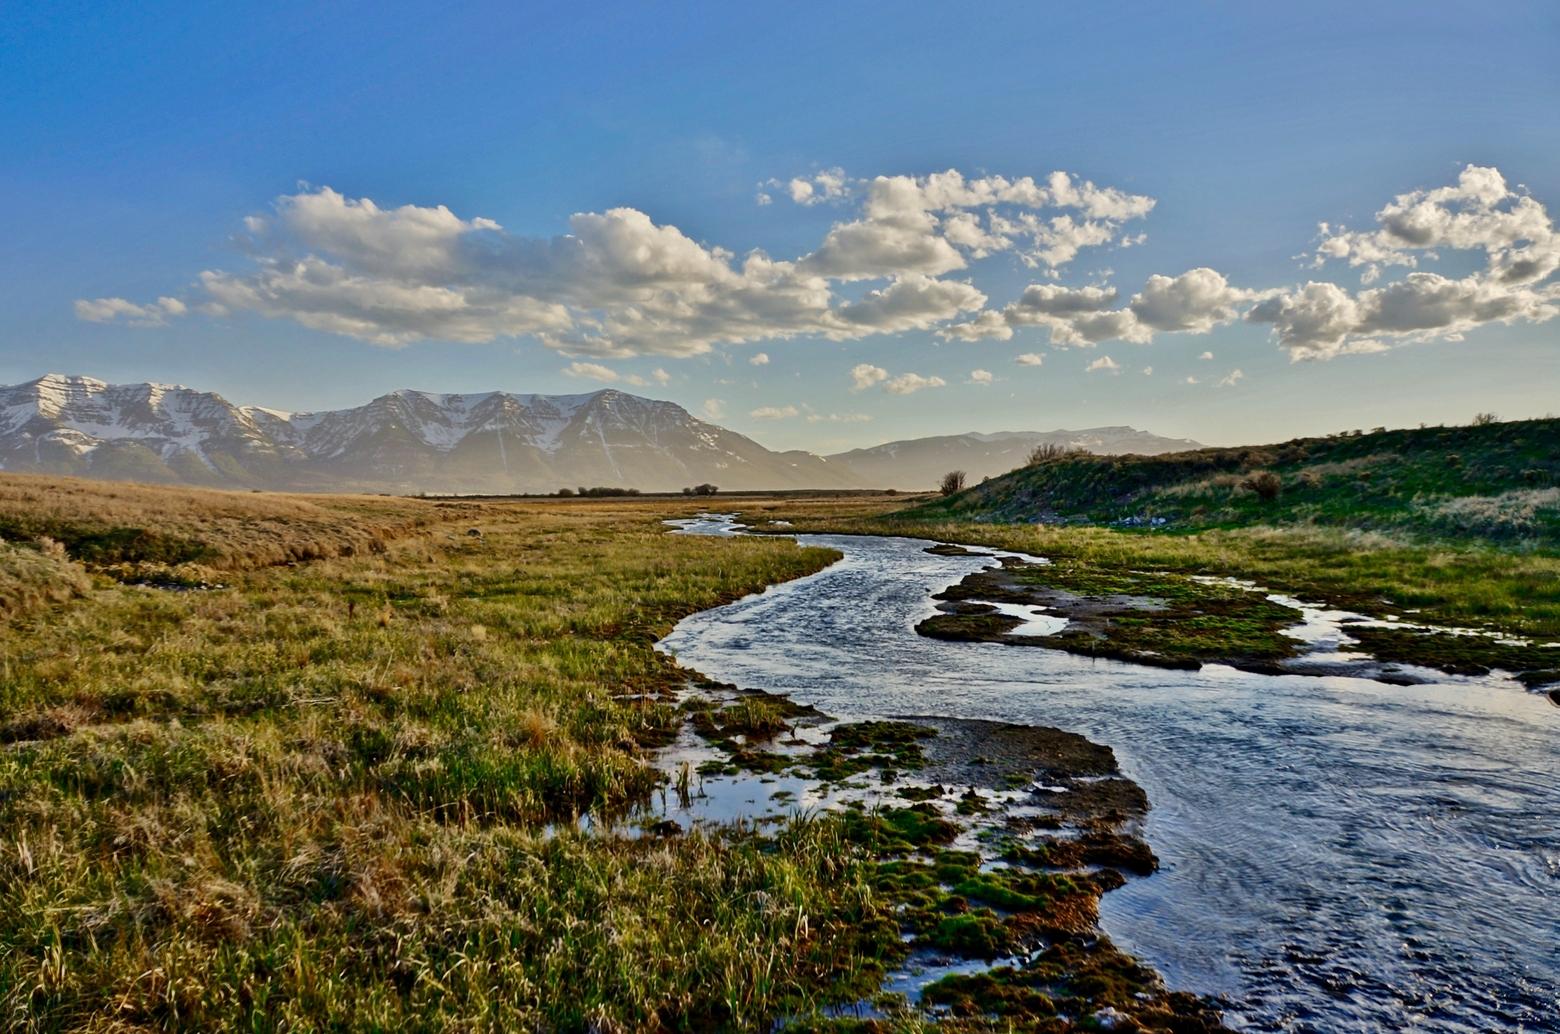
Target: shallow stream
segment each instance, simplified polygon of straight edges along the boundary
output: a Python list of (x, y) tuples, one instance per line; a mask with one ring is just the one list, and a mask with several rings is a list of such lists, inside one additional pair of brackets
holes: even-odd
[[(1145, 834), (1163, 864), (1160, 872), (1105, 895), (1102, 924), (1117, 942), (1157, 967), (1174, 988), (1225, 997), (1231, 1027), (1256, 1031), (1560, 1031), (1560, 707), (1504, 678), (1451, 678), (1405, 688), (1362, 678), (1255, 675), (1216, 665), (1191, 673), (1092, 659), (1047, 649), (927, 639), (913, 629), (934, 611), (931, 594), (995, 562), (990, 556), (929, 556), (926, 540), (803, 534), (797, 541), (839, 550), (845, 558), (822, 572), (686, 619), (660, 644), (684, 664), (715, 679), (783, 695), (843, 718), (924, 714), (1059, 726), (1113, 747), (1126, 774), (1145, 788), (1153, 805)], [(729, 518), (684, 522), (690, 534), (732, 534)]]

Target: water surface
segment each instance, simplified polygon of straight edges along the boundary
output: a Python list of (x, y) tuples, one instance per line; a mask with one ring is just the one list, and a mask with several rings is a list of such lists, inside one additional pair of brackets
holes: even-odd
[[(1227, 997), (1232, 1027), (1262, 1031), (1560, 1031), (1560, 708), (1504, 679), (1455, 679), (1403, 688), (1357, 678), (1252, 675), (1215, 665), (1198, 672), (1170, 671), (1034, 648), (932, 640), (914, 634), (914, 624), (934, 612), (930, 594), (993, 562), (990, 558), (928, 556), (924, 540), (804, 535), (799, 542), (839, 549), (845, 558), (823, 572), (685, 619), (662, 644), (684, 663), (713, 678), (796, 698), (840, 717), (929, 714), (1060, 726), (1114, 747), (1124, 771), (1144, 787), (1153, 804), (1146, 831), (1163, 869), (1104, 897), (1103, 924), (1117, 941), (1159, 968), (1173, 987)], [(727, 533), (730, 525), (711, 521), (688, 530)]]

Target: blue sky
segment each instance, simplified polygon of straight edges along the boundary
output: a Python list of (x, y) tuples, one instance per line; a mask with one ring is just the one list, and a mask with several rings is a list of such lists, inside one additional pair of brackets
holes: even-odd
[[(772, 445), (827, 450), (922, 434), (1123, 424), (1215, 442), (1259, 441), (1352, 427), (1539, 415), (1560, 408), (1560, 294), (1550, 259), (1560, 251), (1549, 214), (1560, 199), (1560, 10), (1553, 4), (1413, 4), (817, 5), (267, 5), (240, 16), (221, 5), (7, 4), (0, 39), (0, 383), (55, 371), (210, 387), (234, 400), (298, 409), (350, 406), (393, 388), (582, 392), (613, 376), (625, 390), (672, 399)], [(964, 201), (929, 201), (944, 171), (959, 170)], [(1401, 196), (1402, 233), (1376, 216)], [(806, 179), (816, 202), (793, 202), (792, 179)], [(755, 248), (778, 266), (744, 267)]]

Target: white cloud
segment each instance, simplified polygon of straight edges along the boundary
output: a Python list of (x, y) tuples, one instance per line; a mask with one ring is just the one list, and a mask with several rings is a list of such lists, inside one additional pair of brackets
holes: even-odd
[(787, 405), (779, 407), (771, 406), (760, 407), (750, 411), (749, 416), (754, 419), (763, 420), (776, 420), (794, 418), (800, 414), (800, 410), (795, 405)]
[[(1030, 177), (1010, 180), (999, 176), (968, 179), (955, 169), (926, 176), (881, 176), (841, 189), (866, 195), (862, 217), (836, 224), (816, 251), (801, 262), (807, 270), (842, 279), (875, 278), (913, 273), (939, 275), (966, 267), (968, 261), (1011, 250), (1026, 265), (1054, 270), (1070, 262), (1080, 250), (1117, 241), (1122, 223), (1147, 216), (1154, 199), (1093, 185), (1063, 172), (1054, 172), (1043, 184)], [(808, 205), (821, 197), (818, 180), (792, 180), (789, 187), (792, 199)]]
[(1199, 383), (1199, 379), (1195, 376), (1189, 375), (1184, 379), (1184, 383), (1191, 385), (1195, 385)]
[(1455, 338), (1488, 323), (1545, 322), (1560, 314), (1560, 285), (1512, 287), (1477, 273), (1457, 280), (1421, 270), (1393, 283), (1352, 294), (1334, 283), (1314, 282), (1264, 300), (1245, 314), (1248, 321), (1271, 324), (1276, 338), (1294, 360), (1327, 359), (1348, 354), (1380, 351), (1399, 343)]
[[(212, 315), (251, 313), (394, 348), (429, 339), (469, 342), (528, 336), (551, 348), (584, 359), (700, 355), (722, 346), (810, 337), (840, 342), (917, 330), (965, 341), (1010, 340), (1029, 327), (1042, 327), (1055, 347), (1089, 347), (1111, 340), (1148, 344), (1158, 333), (1202, 334), (1239, 319), (1270, 326), (1275, 341), (1295, 359), (1323, 359), (1434, 339), (1455, 339), (1487, 323), (1543, 323), (1560, 315), (1560, 237), (1546, 208), (1494, 168), (1469, 165), (1451, 185), (1402, 193), (1375, 214), (1375, 227), (1358, 232), (1324, 223), (1311, 261), (1317, 269), (1339, 262), (1359, 271), (1364, 287), (1353, 291), (1325, 279), (1264, 291), (1235, 286), (1208, 266), (1150, 278), (1128, 299), (1113, 285), (1030, 284), (1017, 299), (993, 309), (976, 283), (944, 278), (985, 257), (1007, 253), (1053, 277), (1084, 248), (1135, 243), (1129, 224), (1150, 214), (1155, 201), (1057, 172), (1041, 178), (967, 177), (957, 171), (856, 180), (833, 168), (769, 186), (800, 203), (848, 206), (811, 252), (780, 260), (754, 249), (742, 255), (694, 239), (630, 207), (574, 214), (559, 237), (535, 238), (514, 235), (489, 218), (459, 216), (444, 205), (385, 207), (323, 187), (277, 198), (272, 212), (243, 220), (247, 270), (202, 272), (189, 295), (141, 303), (114, 296), (75, 302), (79, 319), (157, 327), (192, 310)], [(1444, 274), (1424, 267), (1455, 256), (1460, 268)], [(877, 281), (864, 291), (840, 290), (850, 281)]]
[(987, 386), (991, 385), (994, 379), (993, 375), (990, 371), (983, 369), (975, 369), (970, 372), (969, 377), (970, 383), (978, 385)]
[(1218, 381), (1218, 386), (1223, 387), (1234, 387), (1246, 376), (1241, 369), (1237, 368), (1232, 370), (1224, 377)]
[(863, 413), (847, 413), (843, 414), (833, 413), (824, 414), (818, 413), (810, 413), (805, 418), (807, 423), (863, 423), (871, 421), (871, 416)]
[(960, 312), (978, 309), (986, 302), (986, 296), (966, 282), (942, 280), (916, 274), (911, 274), (893, 281), (888, 287), (870, 292), (858, 301), (843, 306), (838, 310), (840, 317), (849, 322), (872, 326), (883, 332), (928, 328), (957, 316)]
[(1456, 184), (1401, 194), (1376, 213), (1377, 230), (1356, 232), (1322, 223), (1313, 265), (1319, 267), (1332, 259), (1343, 259), (1352, 267), (1363, 267), (1362, 280), (1368, 284), (1378, 279), (1386, 266), (1417, 266), (1422, 257), (1435, 258), (1437, 249), (1484, 251), (1489, 278), (1505, 284), (1533, 283), (1551, 276), (1560, 266), (1560, 239), (1544, 206), (1525, 194), (1511, 189), (1498, 169), (1469, 165), (1462, 170)]
[(984, 310), (977, 315), (975, 319), (962, 323), (948, 325), (938, 331), (939, 336), (948, 339), (956, 339), (972, 342), (989, 339), (1000, 340), (1010, 340), (1014, 335), (1014, 330), (1005, 319), (1002, 313), (994, 310)]
[(1214, 359), (1214, 354), (1210, 351), (1203, 351), (1198, 357), (1199, 360), (1206, 361), (1210, 361)]
[(652, 371), (651, 378), (658, 384), (663, 386), (669, 383), (673, 377), (664, 369), (658, 367)]
[(946, 386), (946, 381), (938, 376), (924, 376), (910, 371), (887, 380), (883, 385), (885, 391), (891, 394), (900, 395), (907, 395), (926, 389)]
[(724, 401), (717, 398), (706, 398), (702, 406), (702, 412), (705, 417), (711, 420), (718, 420), (725, 416), (726, 410)]
[[(789, 182), (786, 193), (801, 202), (851, 204), (857, 211), (830, 228), (816, 249), (794, 260), (776, 259), (756, 250), (740, 255), (699, 241), (630, 207), (575, 214), (561, 237), (531, 238), (514, 235), (489, 218), (464, 218), (443, 205), (386, 207), (324, 187), (277, 198), (272, 213), (247, 217), (243, 245), (254, 266), (246, 271), (207, 271), (189, 301), (170, 298), (148, 306), (113, 297), (79, 302), (81, 319), (156, 324), (192, 305), (212, 314), (252, 313), (393, 348), (428, 339), (476, 342), (527, 335), (568, 354), (593, 358), (698, 355), (724, 345), (812, 336), (839, 341), (939, 327), (985, 304), (985, 296), (974, 284), (936, 279), (990, 253), (1011, 250), (1029, 263), (1061, 264), (1064, 251), (1112, 240), (1120, 223), (1146, 215), (1153, 201), (1055, 173), (1047, 180), (962, 177), (958, 172), (856, 180), (830, 168)], [(835, 294), (838, 281), (882, 281), (854, 302)]]
[(1004, 339), (1011, 337), (1013, 328), (1028, 326), (1046, 327), (1053, 345), (1087, 348), (1109, 339), (1148, 344), (1156, 332), (1203, 333), (1239, 317), (1241, 304), (1255, 297), (1255, 293), (1231, 287), (1220, 273), (1201, 266), (1174, 277), (1152, 275), (1125, 308), (1114, 308), (1120, 294), (1115, 288), (1102, 285), (1072, 287), (1056, 284), (1031, 284), (1018, 299), (997, 312), (982, 311), (975, 319), (943, 329), (944, 336), (975, 340), (982, 337)]
[(607, 383), (615, 383), (623, 379), (617, 371), (599, 363), (575, 361), (563, 370), (564, 375), (574, 378), (595, 380)]
[(1129, 308), (1140, 324), (1155, 331), (1203, 333), (1238, 318), (1240, 305), (1254, 297), (1255, 293), (1231, 287), (1223, 275), (1208, 267), (1198, 267), (1173, 278), (1160, 275), (1151, 276), (1140, 293), (1133, 296)]
[(884, 368), (865, 363), (854, 366), (851, 372), (853, 392), (860, 392), (880, 384), (887, 393), (898, 395), (906, 395), (928, 388), (946, 386), (946, 381), (940, 377), (934, 376), (927, 377), (911, 372), (892, 377)]
[(164, 326), (169, 318), (187, 314), (187, 305), (180, 300), (170, 297), (160, 297), (156, 302), (144, 305), (134, 303), (118, 296), (95, 299), (82, 299), (74, 302), (74, 314), (83, 321), (104, 323), (123, 320), (133, 326)]
[(1015, 362), (1020, 365), (1037, 367), (1043, 365), (1043, 356), (1037, 353), (1032, 352), (1020, 354), (1015, 357)]
[(796, 177), (783, 184), (777, 180), (767, 180), (764, 186), (783, 189), (793, 202), (806, 206), (842, 201), (850, 197), (855, 190), (856, 182), (847, 177), (843, 169), (835, 168), (823, 170), (808, 177)]
[(852, 382), (852, 390), (857, 392), (865, 390), (887, 379), (888, 373), (885, 369), (866, 363), (855, 365), (851, 372)]
[(1114, 374), (1120, 372), (1120, 365), (1107, 355), (1103, 355), (1089, 363), (1086, 368), (1086, 372), (1091, 372), (1104, 371)]
[(1149, 365), (1142, 368), (1143, 375), (1148, 376), (1152, 376), (1154, 371), (1153, 366)]
[(767, 353), (759, 352), (749, 358), (750, 365), (757, 366), (764, 366), (769, 364), (770, 358)]

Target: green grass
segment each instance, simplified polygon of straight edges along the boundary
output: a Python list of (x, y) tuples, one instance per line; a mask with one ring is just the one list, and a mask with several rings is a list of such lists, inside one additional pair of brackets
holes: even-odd
[[(617, 813), (661, 783), (643, 754), (682, 720), (669, 695), (686, 677), (652, 645), (681, 616), (819, 568), (832, 554), (780, 540), (691, 538), (665, 535), (660, 504), (485, 505), (480, 540), (463, 534), (472, 515), (370, 552), (293, 567), (223, 571), (224, 591), (171, 592), (99, 578), (72, 601), (35, 607), (0, 626), (0, 1026), (18, 1031), (204, 1029), (768, 1030), (771, 1018), (869, 994), (900, 949), (897, 927), (871, 884), (872, 857), (846, 819), (798, 820), (769, 837), (703, 835), (635, 841), (576, 833), (576, 816)], [(749, 708), (743, 727), (773, 728), (776, 716)]]
[[(1405, 533), (1429, 539), (1478, 540), (1543, 548), (1560, 547), (1560, 418), (1467, 426), (1351, 433), (1264, 446), (1207, 449), (1154, 456), (1098, 456), (1079, 452), (1053, 457), (910, 511), (915, 519), (1083, 522), (1099, 524), (1160, 519), (1179, 530), (1257, 525), (1308, 525)], [(1257, 491), (1264, 471), (1277, 495)]]
[(1265, 526), (1197, 531), (1150, 531), (1089, 526), (932, 519), (920, 508), (894, 512), (879, 501), (769, 507), (763, 514), (792, 521), (796, 532), (900, 535), (1022, 551), (1092, 568), (1107, 577), (1124, 570), (1237, 577), (1312, 602), (1327, 602), (1374, 616), (1401, 615), (1436, 624), (1485, 628), (1546, 641), (1560, 641), (1560, 554), (1553, 550), (1515, 548), (1479, 542), (1431, 541), (1383, 533), (1311, 526)]

